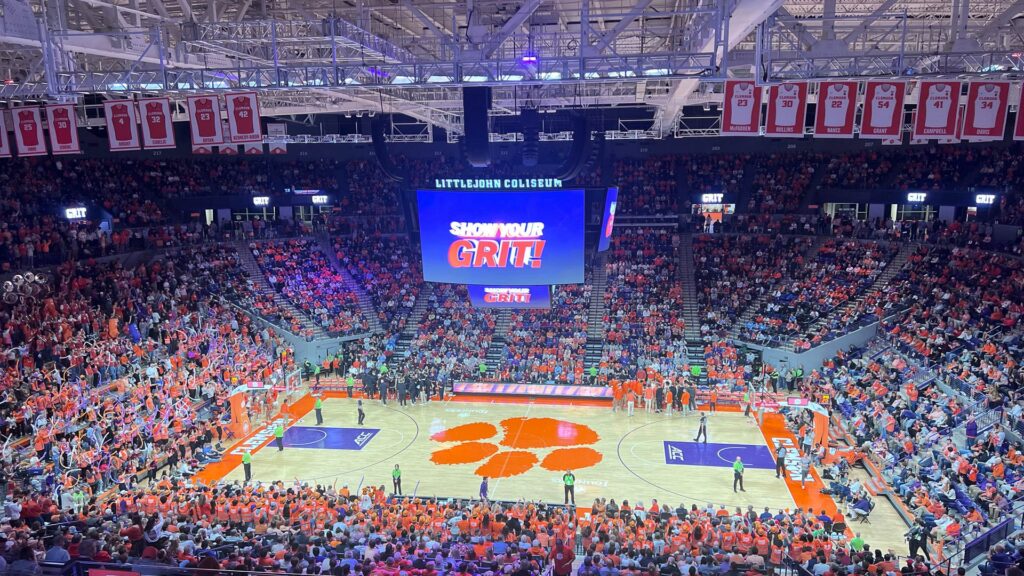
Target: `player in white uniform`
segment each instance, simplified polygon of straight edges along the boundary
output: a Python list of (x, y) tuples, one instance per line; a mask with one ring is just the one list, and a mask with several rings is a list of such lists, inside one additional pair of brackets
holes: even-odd
[(797, 121), (797, 115), (800, 99), (800, 86), (793, 84), (785, 84), (777, 87), (777, 96), (774, 103), (775, 111), (775, 122), (776, 126), (785, 127), (792, 127), (796, 125)]
[(947, 84), (934, 84), (929, 87), (928, 93), (924, 101), (925, 128), (943, 128), (947, 126), (953, 105), (951, 87)]
[(997, 112), (1000, 107), (1002, 96), (1001, 86), (994, 84), (984, 84), (978, 89), (977, 96), (974, 101), (973, 106), (974, 113), (973, 118), (974, 129), (991, 129), (995, 128)]
[(849, 86), (845, 84), (832, 84), (828, 88), (821, 103), (824, 111), (824, 126), (830, 128), (842, 127), (845, 126), (847, 113), (850, 105), (849, 90)]
[(893, 126), (893, 122), (897, 98), (897, 86), (893, 84), (881, 84), (876, 87), (871, 103), (871, 119), (870, 124), (871, 128), (889, 128)]
[(733, 91), (730, 104), (731, 106), (731, 124), (739, 126), (751, 125), (754, 107), (754, 95), (755, 85), (751, 82), (733, 84)]

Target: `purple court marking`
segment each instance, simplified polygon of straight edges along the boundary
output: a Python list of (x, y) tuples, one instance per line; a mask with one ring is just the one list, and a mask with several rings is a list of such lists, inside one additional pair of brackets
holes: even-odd
[(666, 464), (675, 465), (709, 466), (714, 467), (731, 467), (736, 457), (740, 456), (745, 468), (775, 470), (775, 462), (772, 451), (766, 446), (762, 445), (703, 443), (684, 441), (664, 441), (664, 455)]
[(366, 428), (342, 428), (294, 426), (286, 429), (283, 440), (286, 447), (295, 448), (329, 449), (340, 450), (361, 450), (372, 440), (380, 429)]

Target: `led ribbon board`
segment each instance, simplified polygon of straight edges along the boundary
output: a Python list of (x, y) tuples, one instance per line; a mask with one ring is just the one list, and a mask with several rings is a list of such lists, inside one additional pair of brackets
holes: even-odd
[(471, 303), (474, 307), (485, 308), (548, 309), (551, 305), (550, 286), (524, 286), (514, 287), (478, 286), (472, 285), (467, 287)]

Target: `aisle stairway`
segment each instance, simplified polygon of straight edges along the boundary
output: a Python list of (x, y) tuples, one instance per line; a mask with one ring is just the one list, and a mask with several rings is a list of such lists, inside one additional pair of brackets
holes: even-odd
[(499, 368), (504, 358), (506, 346), (506, 339), (508, 334), (511, 321), (511, 313), (510, 309), (499, 309), (497, 313), (493, 337), (488, 347), (485, 358), (485, 363), (487, 366), (489, 375), (493, 375)]
[(357, 296), (361, 312), (368, 321), (371, 334), (384, 331), (372, 300), (363, 288), (352, 276), (338, 258), (332, 242), (326, 233), (318, 233), (315, 237), (318, 244), (328, 261), (343, 279), (345, 286)]
[(394, 349), (394, 353), (389, 359), (389, 365), (393, 359), (401, 358), (409, 348), (412, 342), (416, 337), (418, 330), (419, 324), (425, 315), (427, 311), (436, 307), (436, 301), (433, 292), (432, 284), (428, 283), (424, 283), (415, 304), (407, 317), (405, 326), (402, 331), (398, 334)]
[[(741, 314), (730, 330), (729, 337), (735, 339), (740, 339), (741, 329), (747, 322), (753, 319), (771, 297), (770, 293), (766, 293), (751, 302)], [(821, 248), (831, 237), (825, 236), (815, 236), (811, 244), (805, 252), (803, 256), (805, 262), (811, 262), (816, 258)]]
[(585, 369), (599, 365), (603, 355), (603, 348), (605, 341), (605, 333), (604, 319), (606, 308), (605, 296), (607, 285), (607, 252), (595, 254), (592, 267), (592, 287), (588, 311), (587, 338), (584, 365)]
[[(272, 287), (260, 268), (248, 245), (245, 241), (236, 241), (235, 245), (239, 256), (239, 261), (242, 266), (259, 290), (272, 295), (276, 305), (300, 320), (302, 327), (307, 330), (311, 330), (315, 339), (329, 338), (327, 332), (296, 306), (286, 297)], [(281, 328), (290, 332), (285, 326)]]
[[(820, 318), (803, 333), (813, 333), (829, 323), (832, 319), (848, 313), (861, 304), (869, 294), (883, 290), (894, 277), (903, 269), (909, 258), (917, 248), (917, 244), (902, 243), (897, 253), (870, 286), (840, 306), (834, 309), (828, 314)], [(787, 350), (794, 350), (795, 336), (784, 344), (783, 348)]]
[(683, 305), (685, 325), (685, 336), (687, 341), (699, 341), (701, 337), (700, 328), (701, 320), (697, 288), (696, 284), (693, 248), (693, 234), (680, 234), (680, 241), (676, 252), (677, 264), (677, 275), (682, 284), (683, 292)]
[(682, 283), (683, 293), (683, 306), (685, 327), (684, 336), (686, 341), (687, 363), (691, 365), (700, 367), (703, 373), (705, 364), (703, 343), (700, 330), (701, 318), (695, 274), (695, 269), (693, 249), (693, 234), (680, 234), (680, 241), (676, 251), (677, 267), (677, 278)]
[(751, 164), (744, 168), (742, 177), (741, 177), (737, 186), (738, 192), (738, 196), (736, 202), (736, 209), (738, 213), (743, 213), (747, 211), (747, 207), (753, 192), (753, 182), (756, 175), (757, 171), (752, 162)]

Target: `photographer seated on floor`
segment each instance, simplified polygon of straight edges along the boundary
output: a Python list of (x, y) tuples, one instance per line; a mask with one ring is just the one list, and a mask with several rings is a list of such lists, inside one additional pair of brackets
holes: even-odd
[(208, 443), (202, 447), (200, 452), (195, 455), (196, 459), (199, 463), (204, 465), (207, 464), (221, 461), (222, 453)]
[(865, 521), (874, 507), (874, 504), (866, 494), (862, 494), (859, 499), (847, 506), (846, 515), (853, 520), (858, 520)]

